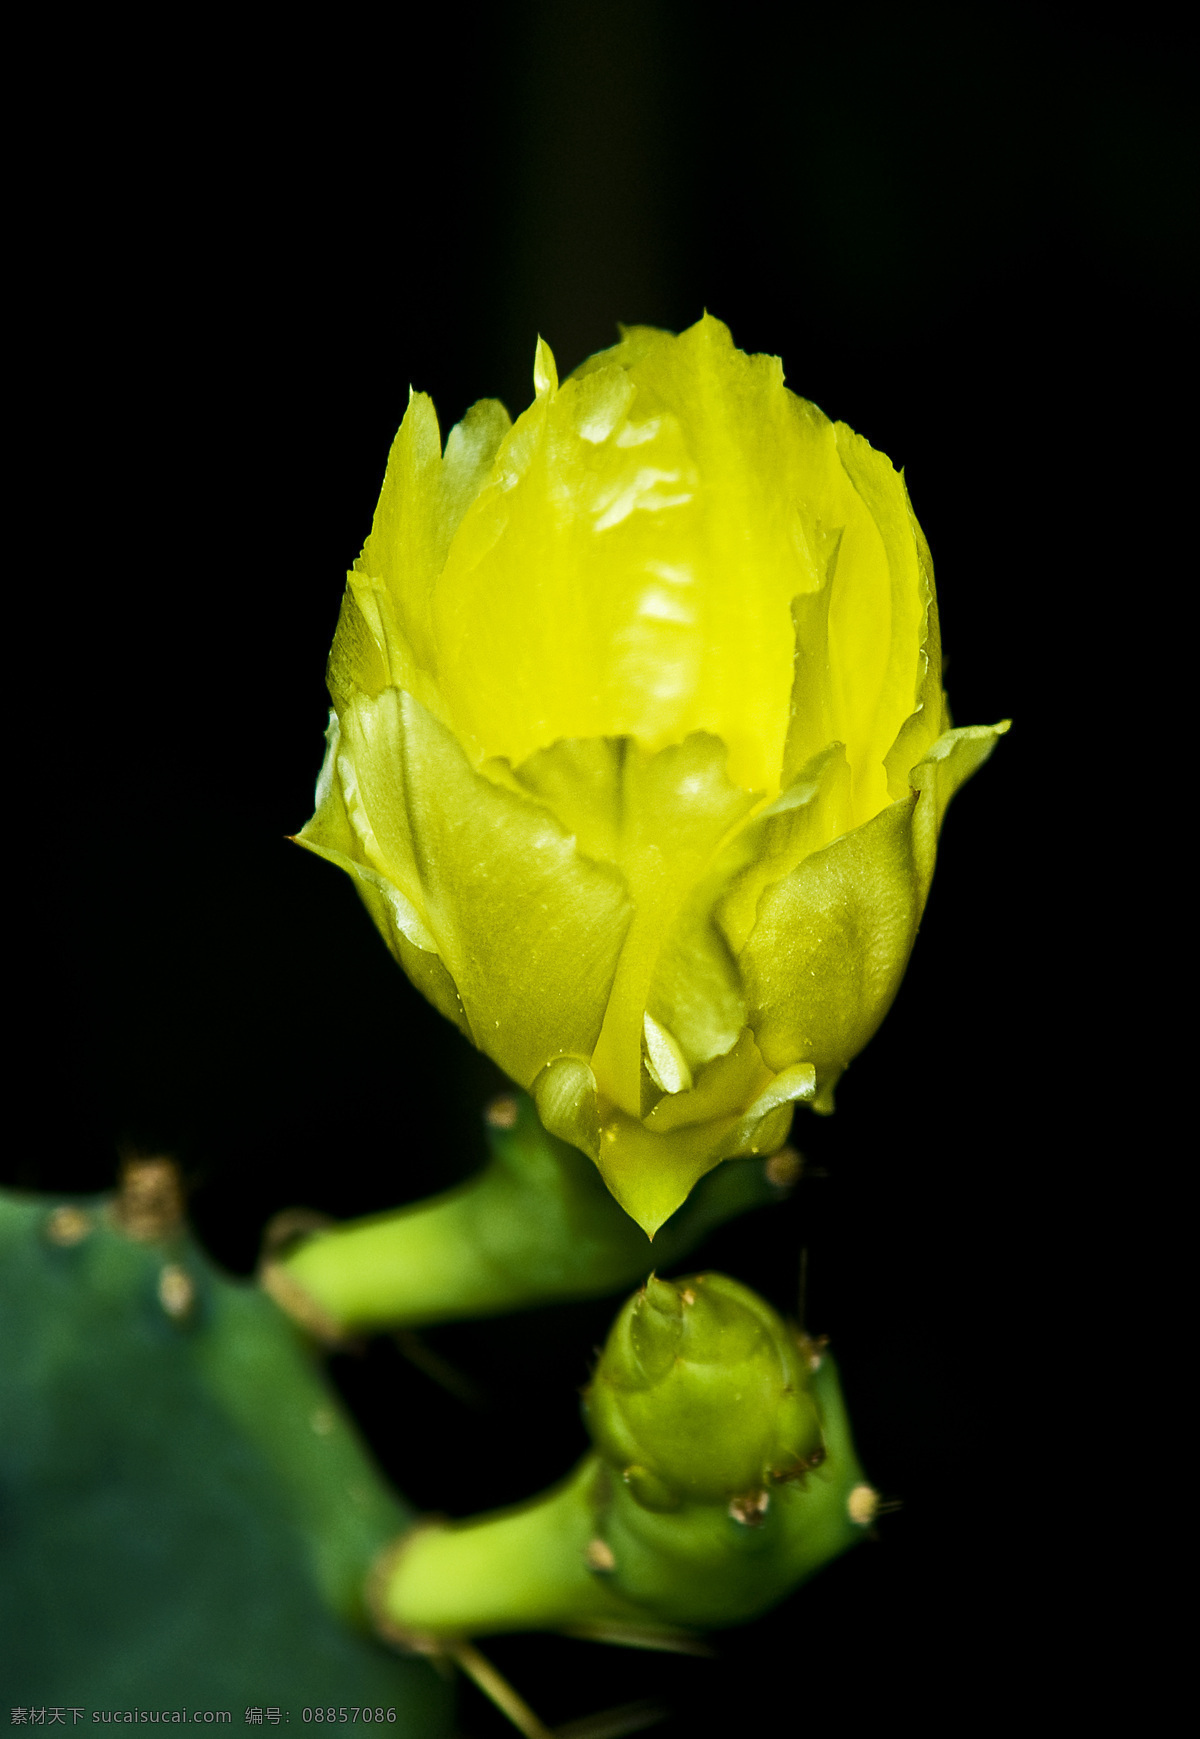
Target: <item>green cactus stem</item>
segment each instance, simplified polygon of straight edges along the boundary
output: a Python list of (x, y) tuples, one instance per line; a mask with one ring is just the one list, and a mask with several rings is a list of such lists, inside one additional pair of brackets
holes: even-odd
[(731, 1160), (710, 1173), (651, 1241), (608, 1192), (595, 1166), (579, 1150), (546, 1133), (527, 1094), (495, 1101), (487, 1116), (490, 1160), (479, 1173), (454, 1190), (407, 1208), (318, 1231), (264, 1264), (263, 1283), (281, 1305), (326, 1341), (361, 1332), (497, 1314), (554, 1300), (602, 1296), (639, 1282), (655, 1267), (680, 1261), (713, 1226), (780, 1198), (798, 1171), (798, 1157), (788, 1148), (772, 1158)]
[(585, 1409), (595, 1448), (563, 1483), (530, 1502), (467, 1522), (422, 1524), (398, 1541), (376, 1571), (372, 1603), (383, 1632), (420, 1644), (528, 1627), (616, 1635), (649, 1643), (738, 1624), (757, 1616), (863, 1536), (877, 1512), (877, 1496), (865, 1481), (854, 1450), (834, 1362), (818, 1344), (790, 1329), (762, 1299), (725, 1276), (709, 1274), (669, 1283), (652, 1278), (619, 1314), (586, 1397)]
[(449, 1690), (426, 1661), (400, 1660), (371, 1635), (363, 1600), (364, 1576), (383, 1545), (413, 1514), (385, 1485), (296, 1329), (256, 1287), (222, 1276), (187, 1233), (173, 1167), (154, 1160), (129, 1167), (119, 1196), (74, 1200), (0, 1194), (0, 1486), (7, 1524), (0, 1531), (0, 1681), (12, 1698), (107, 1708), (159, 1701), (200, 1706), (303, 1703), (368, 1704), (396, 1710), (390, 1731), (405, 1739), (444, 1739), (451, 1725)]

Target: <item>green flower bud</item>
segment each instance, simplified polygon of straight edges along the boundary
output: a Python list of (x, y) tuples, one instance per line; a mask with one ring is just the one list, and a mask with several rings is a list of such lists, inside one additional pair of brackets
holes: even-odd
[(797, 1476), (825, 1459), (820, 1420), (808, 1388), (809, 1370), (799, 1342), (767, 1304), (747, 1288), (720, 1274), (708, 1274), (673, 1283), (653, 1278), (627, 1304), (616, 1321), (586, 1398), (588, 1422), (598, 1452), (618, 1471), (643, 1507), (664, 1510), (684, 1500), (750, 1502), (773, 1482)]
[(545, 1126), (592, 1157), (618, 1201), (651, 1235), (721, 1158), (779, 1148), (798, 1099), (828, 1110), (836, 1077), (873, 1034), (900, 982), (930, 884), (941, 817), (954, 790), (989, 754), (1000, 729), (949, 729), (930, 558), (901, 479), (885, 456), (785, 388), (779, 360), (737, 352), (724, 325), (707, 316), (681, 336), (635, 327), (559, 386), (549, 348), (538, 344), (534, 403), (512, 427), (501, 405), (481, 401), (442, 443), (431, 401), (413, 394), (390, 458), (370, 537), (350, 574), (328, 670), (334, 708), (315, 812), (299, 841), (348, 870), (388, 944), (416, 986), (535, 1098)]
[(610, 1334), (584, 1405), (594, 1448), (564, 1482), (523, 1505), (456, 1523), (433, 1523), (404, 1538), (384, 1561), (375, 1591), (375, 1608), (387, 1633), (420, 1640), (524, 1628), (558, 1628), (585, 1634), (651, 1642), (680, 1627), (703, 1630), (747, 1622), (865, 1536), (878, 1509), (878, 1497), (862, 1476), (832, 1359), (815, 1343), (788, 1328), (764, 1300), (725, 1276), (709, 1274), (671, 1283), (653, 1280), (624, 1307)]
[(608, 1589), (653, 1619), (702, 1628), (743, 1621), (761, 1612), (856, 1540), (875, 1513), (877, 1498), (860, 1474), (831, 1361), (810, 1340), (788, 1328), (765, 1301), (725, 1275), (707, 1274), (668, 1284), (654, 1279), (621, 1311), (585, 1399), (589, 1426), (602, 1466), (591, 1492), (596, 1533), (591, 1562), (600, 1567)]

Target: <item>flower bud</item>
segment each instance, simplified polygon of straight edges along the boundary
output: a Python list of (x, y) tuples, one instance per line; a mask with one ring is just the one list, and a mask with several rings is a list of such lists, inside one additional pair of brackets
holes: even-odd
[(663, 1511), (686, 1501), (749, 1502), (775, 1482), (798, 1476), (825, 1458), (819, 1415), (808, 1390), (809, 1372), (798, 1341), (769, 1306), (746, 1287), (720, 1274), (706, 1274), (670, 1283), (654, 1277), (627, 1303), (614, 1325), (586, 1399), (589, 1428), (599, 1453), (623, 1478), (643, 1507)]
[(862, 1475), (833, 1360), (817, 1344), (789, 1328), (763, 1299), (723, 1275), (707, 1274), (671, 1283), (654, 1278), (619, 1312), (584, 1401), (593, 1447), (565, 1481), (523, 1504), (480, 1517), (427, 1527), (405, 1537), (382, 1565), (374, 1602), (385, 1628), (410, 1637), (469, 1636), (505, 1629), (550, 1628), (656, 1645), (681, 1626), (702, 1631), (747, 1622), (865, 1536), (878, 1510), (878, 1496)]
[(785, 389), (779, 360), (737, 352), (723, 324), (707, 316), (682, 335), (635, 327), (559, 386), (549, 348), (538, 343), (534, 403), (513, 426), (497, 402), (477, 403), (442, 445), (431, 401), (413, 394), (393, 449), (370, 536), (350, 575), (328, 669), (334, 707), (314, 814), (299, 842), (348, 869), (382, 934), (416, 986), (535, 1098), (545, 1126), (592, 1156), (616, 1198), (651, 1235), (721, 1158), (779, 1148), (797, 1100), (830, 1110), (835, 1079), (875, 1031), (898, 987), (928, 892), (941, 819), (952, 792), (989, 754), (1000, 729), (949, 729), (930, 558), (898, 472), (860, 437)]

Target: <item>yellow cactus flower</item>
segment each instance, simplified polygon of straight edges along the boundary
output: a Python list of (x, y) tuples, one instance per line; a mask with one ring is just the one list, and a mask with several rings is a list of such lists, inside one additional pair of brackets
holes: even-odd
[(876, 1030), (900, 983), (930, 884), (940, 821), (953, 790), (990, 754), (1000, 727), (949, 729), (930, 558), (899, 473), (863, 439), (786, 389), (778, 359), (738, 352), (725, 325), (708, 316), (680, 335), (637, 326), (559, 385), (549, 347), (538, 342), (534, 403), (513, 425), (499, 402), (478, 402), (442, 443), (431, 400), (413, 393), (390, 457), (370, 536), (349, 577), (328, 671), (333, 710), (315, 812), (299, 842), (348, 869), (383, 936), (417, 988), (534, 1097), (546, 1127), (592, 1156), (615, 1197), (651, 1235), (720, 1159), (781, 1146), (796, 1100), (829, 1110), (835, 1079)]

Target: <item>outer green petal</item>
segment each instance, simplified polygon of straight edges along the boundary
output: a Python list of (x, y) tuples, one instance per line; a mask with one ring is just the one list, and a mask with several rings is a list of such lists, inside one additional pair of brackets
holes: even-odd
[[(373, 700), (364, 696), (345, 710), (335, 762), (359, 883), (399, 911), (398, 926), (420, 950), (432, 944), (454, 983), (475, 1041), (522, 1085), (529, 1085), (553, 1056), (590, 1053), (597, 1040), (631, 909), (620, 875), (583, 857), (559, 822), (543, 807), (473, 771), (452, 735), (410, 696), (390, 688)], [(345, 851), (345, 828), (333, 849)], [(422, 930), (402, 920), (411, 911)]]
[(801, 1060), (815, 1063), (819, 1084), (843, 1069), (871, 1038), (896, 993), (915, 938), (922, 903), (913, 849), (913, 814), (917, 798), (891, 805), (872, 820), (809, 857), (762, 894), (756, 925), (739, 958), (758, 1047), (767, 1065), (778, 1072)]
[[(619, 875), (582, 857), (569, 834), (546, 809), (497, 786), (472, 770), (452, 736), (407, 696), (399, 699), (404, 716), (409, 811), (431, 914), (431, 922), (479, 1042), (521, 1085), (530, 1085), (547, 1061), (559, 1054), (589, 1054), (597, 1039), (632, 908)], [(520, 886), (521, 898), (513, 902), (512, 887)]]
[(455, 985), (438, 954), (423, 911), (371, 863), (363, 862), (361, 842), (350, 820), (338, 767), (341, 733), (336, 714), (331, 714), (327, 738), (327, 755), (317, 790), (317, 806), (314, 816), (296, 838), (296, 842), (345, 870), (351, 876), (378, 930), (416, 988), (469, 1038), (474, 1039)]
[[(1008, 732), (1012, 721), (1005, 720), (992, 727), (960, 727), (943, 733), (910, 773), (910, 786), (922, 794), (914, 819), (914, 853), (921, 884), (921, 905), (927, 897), (933, 873), (937, 839), (948, 804), (959, 787), (988, 760), (1000, 737)], [(927, 795), (933, 798), (932, 806), (927, 802)]]
[[(944, 733), (910, 775), (912, 794), (827, 846), (801, 858), (786, 875), (767, 884), (773, 862), (769, 851), (759, 855), (750, 874), (758, 894), (756, 923), (738, 957), (757, 1044), (767, 1066), (777, 1071), (803, 1059), (816, 1063), (821, 1109), (832, 1107), (827, 1095), (834, 1080), (870, 1039), (891, 1004), (907, 963), (932, 880), (938, 830), (952, 793), (987, 759), (1007, 725), (967, 728)], [(729, 895), (722, 915), (735, 907)]]
[(677, 1035), (689, 1063), (696, 1068), (729, 1051), (746, 1026), (746, 1005), (735, 959), (756, 922), (758, 901), (764, 887), (790, 871), (803, 857), (847, 829), (850, 782), (843, 746), (834, 743), (799, 772), (786, 791), (730, 839), (698, 882), (661, 948), (647, 1005), (649, 1012)]
[(762, 890), (789, 873), (808, 856), (851, 828), (851, 777), (842, 743), (832, 743), (802, 768), (786, 790), (733, 841), (713, 874), (725, 884), (714, 889), (713, 914), (735, 955), (740, 954), (757, 920)]

